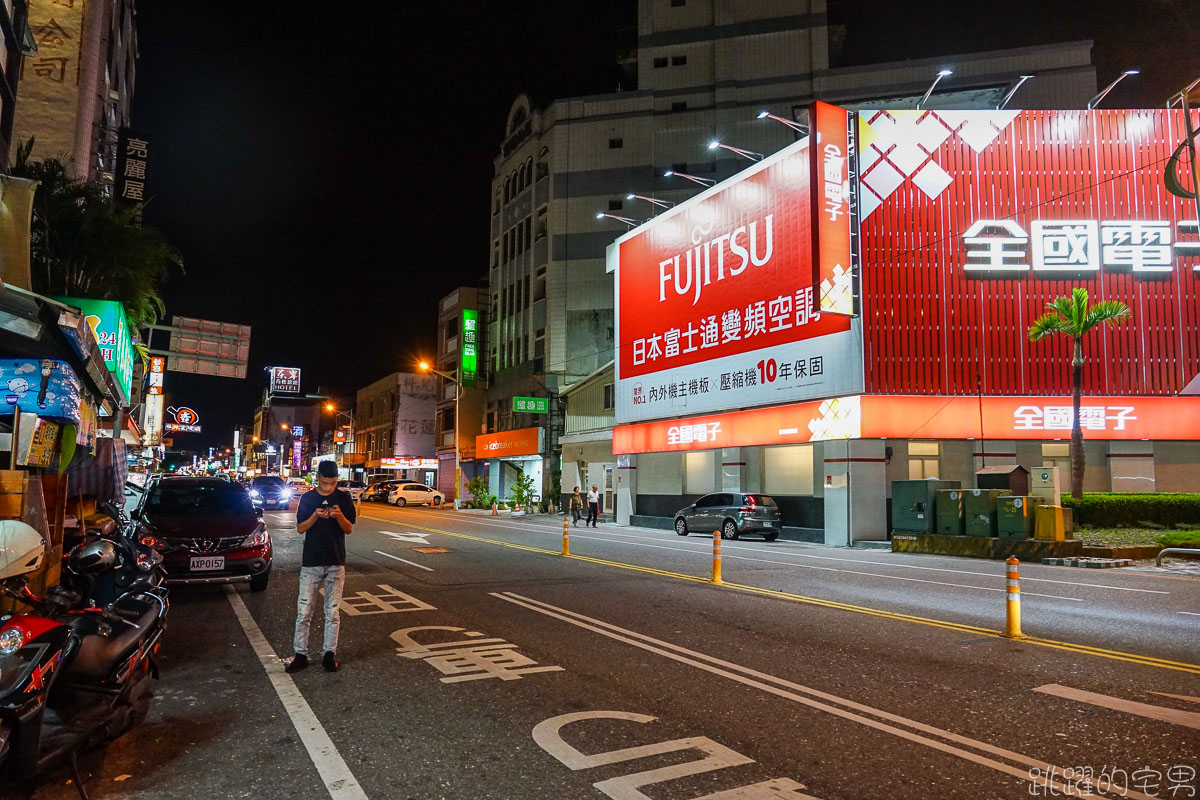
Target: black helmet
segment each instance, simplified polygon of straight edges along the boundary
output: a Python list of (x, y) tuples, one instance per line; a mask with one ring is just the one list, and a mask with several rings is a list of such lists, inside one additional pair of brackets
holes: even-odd
[(80, 545), (71, 552), (68, 561), (68, 566), (71, 571), (80, 575), (100, 573), (115, 567), (118, 562), (118, 552), (116, 546), (110, 541), (102, 539), (98, 541)]

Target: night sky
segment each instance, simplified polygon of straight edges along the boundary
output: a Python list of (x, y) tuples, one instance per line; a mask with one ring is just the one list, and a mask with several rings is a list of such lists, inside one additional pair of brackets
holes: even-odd
[[(490, 180), (508, 109), (519, 91), (538, 100), (614, 91), (621, 80), (614, 55), (635, 42), (636, 0), (397, 3), (289, 7), (262, 3), (202, 3), (143, 0), (137, 5), (140, 44), (133, 127), (152, 143), (151, 201), (145, 215), (183, 254), (187, 274), (174, 274), (163, 288), (168, 313), (253, 325), (247, 381), (167, 373), (168, 400), (196, 408), (206, 433), (177, 438), (177, 446), (195, 447), (229, 443), (235, 424), (251, 422), (268, 365), (301, 367), (306, 393), (323, 386), (344, 395), (397, 369), (409, 369), (436, 344), (436, 300), (456, 286), (477, 284), (487, 268)], [(850, 2), (831, 5), (832, 21), (849, 23), (844, 63), (861, 63), (1092, 37), (1100, 86), (1128, 66), (1144, 70), (1111, 93), (1105, 106), (1160, 106), (1200, 71), (1200, 0), (1003, 3), (927, 0), (923, 2)], [(317, 7), (331, 10), (326, 16), (301, 13)]]

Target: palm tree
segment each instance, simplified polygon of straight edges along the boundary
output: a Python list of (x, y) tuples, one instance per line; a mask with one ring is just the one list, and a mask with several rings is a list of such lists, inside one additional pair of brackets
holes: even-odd
[(1080, 421), (1082, 385), (1083, 356), (1083, 337), (1094, 328), (1101, 324), (1111, 324), (1129, 319), (1131, 315), (1129, 307), (1121, 301), (1104, 301), (1089, 305), (1087, 288), (1076, 287), (1069, 297), (1058, 297), (1046, 305), (1050, 312), (1035, 321), (1028, 332), (1029, 340), (1035, 342), (1050, 334), (1065, 334), (1073, 340), (1074, 345), (1072, 362), (1073, 420), (1070, 450), (1072, 479), (1072, 498), (1081, 499), (1085, 466), (1082, 429)]
[(115, 300), (122, 301), (134, 331), (155, 323), (164, 311), (158, 287), (172, 265), (182, 269), (182, 256), (153, 228), (137, 223), (139, 207), (115, 205), (102, 184), (74, 179), (65, 164), (59, 159), (28, 160), (33, 143), (32, 139), (18, 147), (11, 174), (38, 181), (31, 222), (31, 274), (34, 290), (40, 294)]

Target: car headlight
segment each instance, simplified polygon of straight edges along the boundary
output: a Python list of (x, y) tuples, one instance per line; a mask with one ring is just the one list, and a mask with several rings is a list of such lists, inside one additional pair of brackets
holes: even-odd
[(256, 498), (261, 496), (261, 491), (254, 489), (249, 490), (249, 494), (252, 498)]
[(284, 498), (292, 497), (293, 491), (289, 488), (285, 488), (280, 491), (280, 496)]
[(269, 542), (269, 532), (265, 529), (260, 529), (249, 535), (243, 542), (243, 546), (253, 547), (254, 546), (263, 546)]

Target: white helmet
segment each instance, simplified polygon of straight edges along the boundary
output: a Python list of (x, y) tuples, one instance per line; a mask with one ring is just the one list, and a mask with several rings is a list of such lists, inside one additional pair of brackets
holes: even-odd
[(9, 519), (0, 521), (0, 580), (18, 576), (37, 570), (42, 563), (45, 552), (45, 540), (37, 530), (24, 522)]

